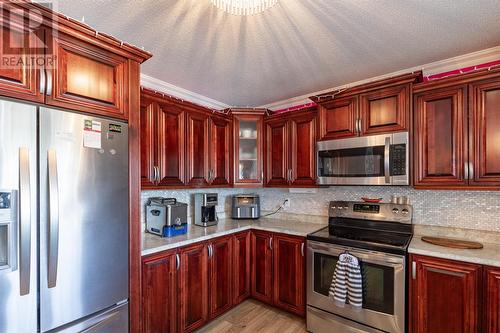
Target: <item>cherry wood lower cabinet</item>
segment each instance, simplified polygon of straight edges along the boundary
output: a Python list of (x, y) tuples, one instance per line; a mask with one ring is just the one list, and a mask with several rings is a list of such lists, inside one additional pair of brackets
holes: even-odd
[(180, 313), (179, 318), (179, 328), (181, 332), (190, 332), (202, 326), (208, 319), (208, 304), (209, 299), (208, 294), (209, 286), (208, 263), (208, 247), (206, 243), (198, 243), (193, 245), (184, 247), (179, 250), (180, 260), (180, 268), (178, 280), (179, 298), (180, 301), (179, 308)]
[(304, 254), (305, 238), (261, 231), (252, 230), (252, 289), (251, 294), (253, 298), (296, 314), (303, 316), (305, 312), (305, 259)]
[(228, 310), (232, 307), (233, 303), (232, 291), (233, 287), (232, 283), (233, 275), (232, 264), (233, 266), (233, 240), (231, 235), (226, 237), (222, 237), (209, 241), (209, 281), (210, 285), (209, 298), (210, 307), (209, 311), (210, 318), (214, 318)]
[(143, 260), (142, 269), (142, 331), (150, 333), (176, 332), (177, 310), (177, 283), (176, 256), (175, 251), (162, 252), (159, 256), (155, 255)]
[(484, 321), (484, 332), (489, 333), (496, 333), (500, 332), (500, 268), (496, 267), (485, 267), (484, 272), (484, 303), (483, 312), (485, 316)]
[(274, 234), (273, 241), (274, 270), (273, 274), (274, 284), (274, 294), (273, 299), (274, 305), (285, 310), (301, 316), (305, 316), (305, 302), (306, 304), (305, 293), (305, 239), (302, 237), (297, 237), (281, 234)]
[(249, 297), (251, 292), (251, 287), (250, 283), (251, 279), (251, 231), (246, 231), (244, 232), (238, 233), (233, 236), (233, 249), (234, 247), (233, 255), (233, 304), (236, 305), (240, 303)]
[(410, 332), (415, 333), (437, 333), (448, 332), (475, 333), (480, 332), (480, 325), (481, 321), (480, 314), (482, 286), (482, 265), (472, 264), (423, 256), (411, 255), (411, 261), (416, 267), (415, 275), (410, 278)]
[(250, 297), (301, 316), (305, 314), (305, 278), (304, 237), (294, 236), (257, 230), (251, 230), (228, 235), (143, 257), (142, 262), (142, 333), (150, 333), (191, 332), (201, 327), (243, 301)]
[(273, 304), (273, 253), (272, 248), (273, 234), (269, 232), (253, 230), (251, 236), (251, 255), (252, 259), (251, 288), (251, 294), (253, 298), (269, 304)]

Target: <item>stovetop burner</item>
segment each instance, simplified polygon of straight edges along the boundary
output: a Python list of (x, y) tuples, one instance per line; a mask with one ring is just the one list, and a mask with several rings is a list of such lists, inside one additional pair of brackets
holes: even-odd
[[(314, 233), (308, 235), (308, 239), (347, 246), (398, 254), (405, 254), (413, 234), (413, 228), (411, 222), (411, 206), (407, 205), (381, 204), (365, 204), (354, 202), (330, 202), (330, 211), (329, 226)], [(403, 216), (398, 215), (403, 209), (408, 213)], [(340, 212), (338, 207), (342, 207)]]

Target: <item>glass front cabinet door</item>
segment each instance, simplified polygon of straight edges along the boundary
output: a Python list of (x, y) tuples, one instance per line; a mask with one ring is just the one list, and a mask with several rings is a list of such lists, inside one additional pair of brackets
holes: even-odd
[(255, 110), (233, 109), (232, 111), (234, 122), (234, 164), (234, 186), (251, 187), (262, 186), (263, 182), (263, 156), (262, 152), (263, 138), (263, 122), (264, 110)]

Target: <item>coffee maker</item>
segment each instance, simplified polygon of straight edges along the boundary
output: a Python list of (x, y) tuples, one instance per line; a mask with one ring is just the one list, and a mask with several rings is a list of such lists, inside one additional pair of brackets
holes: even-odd
[(216, 209), (218, 202), (218, 193), (195, 193), (194, 196), (194, 224), (200, 226), (206, 227), (215, 225), (218, 223), (218, 219)]

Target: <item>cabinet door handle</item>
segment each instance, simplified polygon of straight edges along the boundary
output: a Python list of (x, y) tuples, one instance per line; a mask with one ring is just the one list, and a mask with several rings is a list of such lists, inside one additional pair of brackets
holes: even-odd
[(304, 256), (304, 248), (305, 244), (306, 243), (302, 242), (301, 247), (301, 252), (303, 258)]
[(464, 178), (465, 180), (469, 180), (469, 164), (468, 162), (464, 162)]
[(208, 247), (208, 254), (209, 258), (212, 258), (213, 254), (212, 244), (209, 244)]
[(47, 73), (47, 84), (46, 95), (50, 96), (52, 95), (53, 87), (53, 83), (52, 70), (48, 70)]
[(272, 245), (273, 237), (270, 237), (269, 240), (269, 246), (270, 250), (274, 250), (273, 249)]
[(358, 132), (360, 136), (362, 133), (362, 120), (360, 117), (358, 120), (359, 125), (358, 126)]
[(470, 180), (474, 180), (474, 167), (472, 162), (469, 162), (469, 178)]
[(412, 261), (412, 279), (416, 280), (414, 279), (416, 279), (416, 273), (417, 275), (416, 268), (416, 262), (414, 261)]
[(180, 258), (179, 254), (176, 254), (175, 259), (176, 257), (176, 270), (179, 270), (180, 266)]
[(46, 76), (45, 69), (41, 68), (40, 71), (40, 84), (39, 89), (41, 94), (44, 95), (46, 90)]

